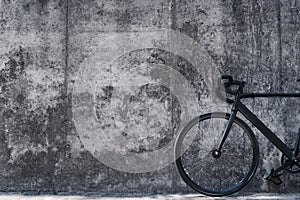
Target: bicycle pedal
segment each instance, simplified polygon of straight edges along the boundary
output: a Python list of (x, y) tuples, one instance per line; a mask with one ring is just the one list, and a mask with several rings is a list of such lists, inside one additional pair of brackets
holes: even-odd
[(278, 185), (282, 184), (282, 179), (281, 181), (280, 176), (284, 175), (282, 174), (280, 174), (276, 173), (274, 169), (272, 169), (270, 174), (265, 178), (266, 180), (270, 181), (276, 185)]

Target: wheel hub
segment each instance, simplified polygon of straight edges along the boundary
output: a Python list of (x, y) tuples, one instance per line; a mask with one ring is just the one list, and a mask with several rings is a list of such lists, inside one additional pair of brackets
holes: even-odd
[(217, 159), (221, 157), (221, 152), (217, 150), (213, 150), (212, 152), (212, 156)]

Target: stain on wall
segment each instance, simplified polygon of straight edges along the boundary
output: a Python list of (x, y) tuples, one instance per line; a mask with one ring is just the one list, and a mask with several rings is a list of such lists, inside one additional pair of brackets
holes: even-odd
[(64, 157), (65, 118), (64, 89), (64, 63), (65, 54), (64, 49), (65, 31), (63, 9), (63, 2), (29, 1), (1, 1), (0, 14), (2, 21), (0, 39), (1, 46), (0, 51), (1, 90), (0, 94), (1, 102), (1, 163), (1, 191), (54, 190), (54, 183), (56, 170), (56, 166)]
[[(72, 92), (78, 75), (84, 62), (97, 53), (105, 54), (110, 49), (101, 49), (101, 41), (108, 41), (112, 33), (125, 32), (137, 32), (153, 28), (171, 29), (190, 37), (207, 52), (217, 67), (218, 74), (231, 74), (247, 82), (247, 90), (252, 92), (299, 92), (300, 85), (294, 81), (300, 76), (299, 31), (299, 16), (300, 5), (297, 1), (279, 0), (257, 0), (203, 1), (169, 0), (147, 1), (84, 0), (74, 1), (48, 0), (9, 0), (2, 0), (0, 6), (0, 157), (0, 191), (7, 191), (99, 192), (110, 193), (171, 193), (191, 191), (180, 178), (173, 163), (156, 171), (141, 173), (131, 173), (119, 171), (105, 165), (95, 158), (83, 143), (73, 120), (72, 106)], [(94, 117), (104, 129), (107, 137), (114, 137), (113, 131), (118, 131), (118, 137), (109, 145), (121, 147), (133, 153), (152, 152), (165, 146), (173, 139), (181, 118), (183, 106), (167, 86), (158, 84), (146, 84), (128, 93), (126, 101), (120, 98), (126, 94), (109, 84), (104, 87), (95, 88), (95, 98)], [(137, 67), (154, 65), (167, 66), (181, 74), (191, 85), (200, 105), (211, 98), (204, 74), (199, 74), (194, 66), (175, 52), (168, 52), (157, 49), (142, 49), (132, 52), (126, 52), (120, 57), (116, 57), (110, 67), (116, 71), (107, 74), (114, 80), (114, 73), (127, 72), (135, 75)], [(300, 124), (299, 107), (299, 99), (276, 98), (249, 100), (245, 103), (273, 130), (284, 140), (291, 144)], [(279, 192), (298, 192), (299, 184), (299, 175), (284, 175), (284, 185), (274, 186), (263, 179), (272, 168), (276, 168), (280, 162), (280, 153), (262, 136), (256, 131), (260, 145), (261, 161), (255, 180), (244, 190), (250, 191)], [(117, 102), (126, 102), (118, 112), (112, 113), (111, 105)], [(119, 130), (112, 127), (118, 123)]]

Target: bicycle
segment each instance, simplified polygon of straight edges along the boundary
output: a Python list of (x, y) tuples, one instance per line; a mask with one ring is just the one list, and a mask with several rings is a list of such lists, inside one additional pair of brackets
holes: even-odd
[(227, 102), (232, 104), (231, 113), (214, 112), (201, 115), (193, 119), (185, 126), (177, 137), (175, 143), (175, 155), (177, 168), (182, 178), (191, 188), (200, 193), (210, 196), (225, 196), (237, 192), (248, 184), (253, 177), (258, 167), (259, 161), (259, 149), (258, 142), (252, 130), (241, 118), (237, 117), (237, 113), (240, 113), (256, 127), (270, 142), (282, 152), (281, 165), (279, 168), (271, 170), (270, 174), (266, 179), (276, 184), (282, 183), (280, 178), (282, 170), (292, 173), (300, 173), (300, 154), (299, 150), (300, 136), (300, 127), (292, 150), (280, 139), (254, 114), (241, 102), (241, 99), (261, 97), (300, 97), (300, 93), (244, 93), (243, 90), (246, 84), (244, 81), (233, 80), (233, 76), (223, 75), (219, 80), (219, 85), (217, 89), (218, 96)]

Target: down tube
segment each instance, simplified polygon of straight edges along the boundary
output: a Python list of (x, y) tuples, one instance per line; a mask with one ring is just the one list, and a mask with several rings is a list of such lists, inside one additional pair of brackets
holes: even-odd
[(285, 144), (260, 120), (258, 119), (256, 115), (251, 112), (244, 104), (240, 103), (237, 106), (238, 110), (260, 131), (263, 135), (269, 139), (271, 143), (272, 143), (285, 155), (290, 159), (292, 158), (292, 151), (288, 148), (286, 144)]

